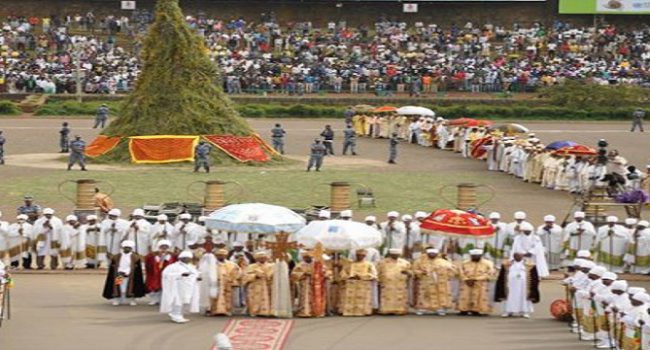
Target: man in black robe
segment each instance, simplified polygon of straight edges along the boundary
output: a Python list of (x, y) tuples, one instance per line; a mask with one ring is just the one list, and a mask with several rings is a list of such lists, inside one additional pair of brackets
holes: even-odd
[(143, 276), (141, 256), (132, 251), (136, 243), (127, 240), (121, 243), (122, 252), (112, 257), (107, 276), (103, 292), (103, 297), (112, 301), (112, 305), (117, 306), (127, 303), (132, 306), (137, 305), (134, 299), (143, 297), (146, 292)]

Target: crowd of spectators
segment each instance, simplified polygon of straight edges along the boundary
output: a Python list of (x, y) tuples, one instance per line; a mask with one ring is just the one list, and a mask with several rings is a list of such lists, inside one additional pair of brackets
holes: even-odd
[[(561, 84), (569, 78), (604, 85), (629, 84), (650, 86), (650, 30), (647, 26), (623, 30), (611, 25), (579, 28), (557, 21), (551, 27), (536, 23), (526, 27), (515, 23), (506, 27), (492, 24), (475, 25), (471, 23), (447, 27), (418, 22), (410, 24), (385, 20), (353, 28), (342, 21), (331, 21), (321, 29), (308, 22), (279, 23), (271, 13), (262, 15), (258, 21), (248, 22), (243, 19), (221, 20), (201, 14), (186, 17), (187, 24), (204, 38), (212, 58), (220, 67), (224, 90), (231, 94), (252, 93), (312, 94), (321, 92), (344, 93), (373, 93), (379, 95), (407, 93), (413, 96), (449, 91), (480, 92), (530, 92), (542, 86)], [(45, 17), (9, 17), (1, 20), (0, 45), (0, 91), (15, 93), (23, 92), (72, 93), (76, 90), (77, 61), (80, 65), (82, 88), (85, 93), (113, 94), (127, 91), (133, 87), (140, 68), (138, 57), (141, 49), (141, 39), (153, 17), (149, 11), (136, 11), (131, 17), (107, 16), (99, 18), (92, 14)], [(119, 39), (125, 46), (117, 46)]]

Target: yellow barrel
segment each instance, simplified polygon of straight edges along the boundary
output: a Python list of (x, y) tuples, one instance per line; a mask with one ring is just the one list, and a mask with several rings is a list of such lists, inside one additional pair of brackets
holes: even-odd
[(476, 185), (472, 183), (461, 183), (457, 185), (458, 192), (457, 193), (457, 208), (463, 210), (467, 210), (471, 208), (476, 209), (478, 204), (477, 199), (477, 194)]
[(76, 203), (76, 209), (86, 210), (90, 210), (94, 209), (95, 205), (94, 195), (97, 182), (92, 179), (80, 179), (76, 181), (77, 186)]
[(224, 188), (225, 182), (218, 180), (212, 180), (204, 182), (206, 183), (204, 202), (204, 209), (207, 211), (212, 211), (221, 208), (225, 205), (225, 193)]
[(345, 210), (350, 209), (350, 187), (349, 183), (345, 182), (333, 182), (330, 184), (331, 192), (330, 210), (334, 212), (339, 212)]

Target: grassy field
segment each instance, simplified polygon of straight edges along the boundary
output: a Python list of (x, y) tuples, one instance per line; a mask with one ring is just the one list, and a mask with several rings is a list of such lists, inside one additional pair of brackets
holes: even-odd
[[(438, 189), (444, 184), (449, 183), (449, 173), (445, 177), (423, 172), (395, 172), (343, 170), (325, 170), (319, 173), (309, 173), (295, 169), (277, 167), (265, 169), (255, 168), (222, 168), (211, 174), (193, 174), (186, 168), (153, 168), (142, 170), (129, 170), (106, 172), (92, 172), (84, 174), (61, 171), (51, 172), (45, 176), (31, 176), (9, 182), (0, 182), (0, 197), (16, 199), (27, 193), (34, 195), (40, 203), (47, 203), (61, 210), (69, 209), (72, 205), (57, 190), (59, 183), (86, 177), (105, 182), (99, 184), (103, 191), (108, 191), (107, 181), (116, 187), (112, 195), (117, 207), (131, 209), (146, 203), (156, 204), (167, 201), (185, 201), (200, 202), (203, 188), (202, 184), (195, 184), (191, 189), (193, 194), (188, 193), (188, 186), (194, 182), (215, 179), (234, 182), (227, 186), (227, 201), (232, 202), (263, 202), (287, 206), (293, 208), (305, 208), (311, 205), (329, 205), (329, 183), (336, 181), (349, 181), (352, 186), (351, 200), (352, 206), (356, 211), (356, 188), (367, 186), (374, 190), (377, 201), (377, 208), (364, 208), (360, 213), (374, 213), (382, 215), (385, 211), (394, 210), (409, 212), (420, 209), (425, 210), (449, 206), (438, 194)], [(459, 174), (454, 177), (454, 182), (471, 181), (481, 181), (478, 177)], [(63, 192), (70, 197), (74, 196), (74, 183), (67, 183), (62, 186)], [(455, 200), (453, 195), (449, 195), (451, 200)]]

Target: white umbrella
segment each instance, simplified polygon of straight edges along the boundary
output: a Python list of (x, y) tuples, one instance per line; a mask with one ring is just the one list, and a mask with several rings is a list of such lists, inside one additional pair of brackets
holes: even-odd
[(212, 212), (205, 221), (207, 228), (229, 231), (264, 234), (273, 234), (281, 232), (293, 233), (299, 230), (305, 226), (306, 220), (301, 216), (287, 208), (278, 206), (260, 203), (247, 203), (245, 204), (233, 204)]
[(405, 106), (397, 109), (397, 113), (400, 115), (414, 115), (430, 117), (435, 117), (435, 112), (430, 109), (424, 107), (414, 106)]
[(359, 222), (339, 220), (325, 220), (321, 221), (313, 221), (296, 233), (295, 237), (297, 242), (310, 249), (316, 246), (317, 243), (321, 243), (323, 248), (337, 251), (369, 248), (381, 245), (382, 241), (381, 233), (375, 228)]

